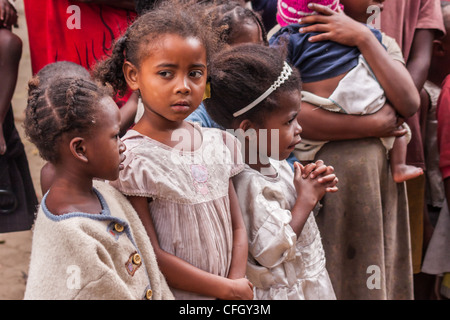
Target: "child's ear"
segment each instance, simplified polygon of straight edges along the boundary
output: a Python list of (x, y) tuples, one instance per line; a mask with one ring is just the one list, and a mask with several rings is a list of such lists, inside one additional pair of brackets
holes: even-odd
[(257, 129), (255, 125), (250, 120), (246, 119), (245, 118), (239, 125), (239, 129), (242, 130), (244, 137), (246, 137), (249, 139), (254, 139), (256, 135), (256, 131)]
[(69, 147), (71, 152), (74, 157), (83, 162), (87, 163), (88, 159), (86, 155), (86, 150), (85, 141), (83, 138), (79, 137), (74, 137), (70, 142)]
[(126, 81), (131, 90), (135, 91), (139, 89), (138, 83), (137, 82), (137, 78), (138, 74), (137, 69), (131, 62), (127, 61), (126, 60), (122, 68), (123, 69), (123, 73)]
[(433, 56), (438, 57), (442, 57), (446, 55), (445, 49), (442, 41), (440, 40), (434, 40), (433, 43)]
[(239, 129), (243, 130), (245, 132), (249, 130), (250, 129), (256, 130), (258, 129), (257, 126), (250, 120), (246, 119), (242, 121), (241, 122), (239, 125)]

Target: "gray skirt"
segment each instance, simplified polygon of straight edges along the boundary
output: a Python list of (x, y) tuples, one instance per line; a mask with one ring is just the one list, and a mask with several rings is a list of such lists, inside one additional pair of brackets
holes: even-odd
[(328, 165), (334, 166), (338, 181), (339, 192), (332, 194), (326, 194), (322, 201), (322, 207), (316, 218), (319, 229), (321, 233), (327, 261), (327, 267), (337, 298), (346, 300), (367, 299), (377, 300), (386, 299), (413, 299), (413, 279), (408, 209), (405, 183), (396, 184), (393, 180), (385, 149), (379, 139), (374, 138), (355, 140), (333, 141), (326, 144), (316, 156), (316, 160), (321, 159)]

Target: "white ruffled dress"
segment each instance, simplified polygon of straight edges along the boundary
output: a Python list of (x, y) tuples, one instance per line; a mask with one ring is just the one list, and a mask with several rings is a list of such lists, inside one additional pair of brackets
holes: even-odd
[(299, 237), (295, 233), (289, 224), (292, 218), (291, 210), (296, 200), (296, 192), (293, 183), (293, 171), (286, 161), (270, 161), (277, 170), (277, 176), (272, 178), (264, 175), (246, 165), (244, 171), (232, 179), (238, 196), (249, 239), (249, 256), (247, 266), (247, 276), (254, 286), (254, 297), (258, 300), (335, 300), (336, 298), (325, 264), (325, 254), (323, 249), (319, 230), (312, 211)]

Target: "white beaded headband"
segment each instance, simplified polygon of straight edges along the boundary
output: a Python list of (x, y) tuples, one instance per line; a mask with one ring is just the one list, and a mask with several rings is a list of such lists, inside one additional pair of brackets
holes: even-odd
[(285, 60), (284, 65), (284, 66), (279, 77), (278, 78), (263, 94), (251, 103), (237, 112), (233, 113), (233, 117), (237, 117), (247, 112), (253, 108), (261, 102), (266, 98), (274, 91), (279, 87), (289, 78), (292, 73), (292, 69), (286, 61)]

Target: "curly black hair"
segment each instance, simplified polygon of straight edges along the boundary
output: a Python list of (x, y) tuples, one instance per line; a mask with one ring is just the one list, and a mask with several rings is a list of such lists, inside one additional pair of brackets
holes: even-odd
[(152, 10), (147, 11), (136, 19), (121, 38), (118, 39), (113, 48), (112, 55), (94, 66), (93, 76), (103, 84), (110, 84), (117, 94), (123, 96), (126, 92), (128, 87), (122, 69), (125, 60), (139, 68), (141, 61), (151, 52), (152, 46), (158, 38), (167, 34), (174, 34), (184, 37), (194, 37), (200, 40), (207, 52), (207, 60), (218, 47), (218, 37), (216, 32), (213, 32), (210, 21), (211, 17), (208, 17), (207, 13), (203, 6), (192, 0), (187, 1), (177, 0), (166, 0), (157, 3)]

